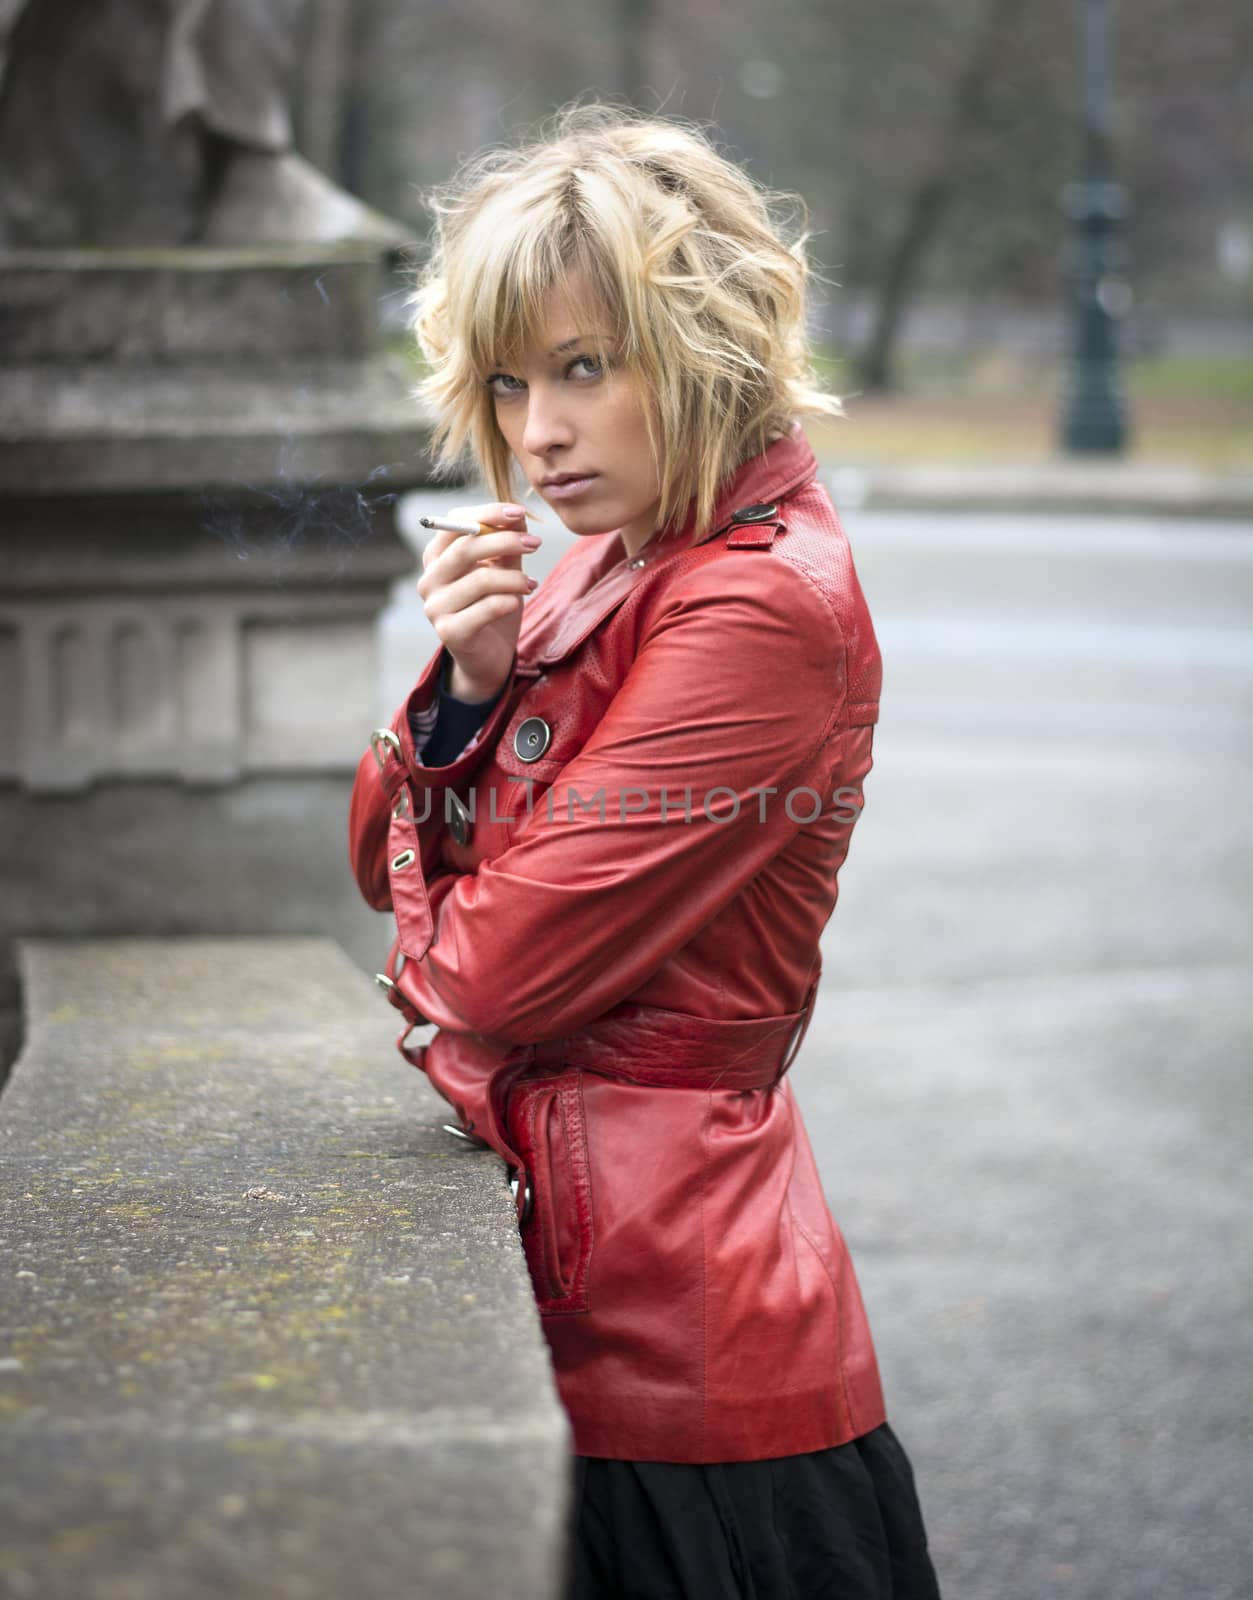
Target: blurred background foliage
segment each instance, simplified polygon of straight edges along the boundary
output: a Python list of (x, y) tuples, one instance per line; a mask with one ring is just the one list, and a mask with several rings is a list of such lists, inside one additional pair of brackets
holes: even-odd
[[(425, 231), (421, 189), (446, 177), (461, 156), (529, 128), (576, 95), (621, 96), (646, 109), (698, 120), (763, 183), (802, 194), (809, 209), (815, 265), (814, 330), (829, 382), (861, 400), (861, 454), (894, 453), (890, 422), (908, 395), (916, 428), (957, 393), (970, 400), (968, 443), (950, 429), (946, 451), (1051, 451), (1063, 348), (1069, 337), (1064, 274), (1068, 237), (1059, 199), (1078, 162), (1079, 63), (1075, 6), (1016, 0), (683, 0), (541, 0), (522, 8), (495, 0), (315, 0), (305, 47), (297, 120), (304, 152), (369, 201)], [(1135, 300), (1123, 328), (1138, 450), (1230, 466), (1253, 460), (1253, 9), (1245, 0), (1114, 0), (1116, 173), (1133, 200), (1127, 235)]]

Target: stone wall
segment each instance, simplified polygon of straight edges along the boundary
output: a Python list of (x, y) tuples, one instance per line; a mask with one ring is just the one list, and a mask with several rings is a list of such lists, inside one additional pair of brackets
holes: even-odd
[(304, 249), (11, 252), (0, 256), (0, 348), (7, 368), (0, 403), (0, 862), (7, 888), (0, 914), (0, 943), (20, 933), (327, 932), (371, 964), (384, 942), (377, 917), (361, 904), (348, 875), (343, 838), (351, 777), (381, 704), (376, 622), (397, 576), (415, 565), (395, 526), (396, 497), (428, 476), (411, 369), (383, 343), (384, 259), (376, 246)]

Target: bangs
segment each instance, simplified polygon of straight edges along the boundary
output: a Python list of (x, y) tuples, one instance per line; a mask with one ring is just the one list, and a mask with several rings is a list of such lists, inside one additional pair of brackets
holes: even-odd
[(449, 302), (451, 325), (463, 331), (463, 378), (481, 383), (495, 367), (516, 365), (527, 345), (543, 336), (553, 292), (565, 296), (586, 322), (585, 334), (607, 347), (597, 353), (608, 356), (620, 351), (624, 341), (624, 286), (602, 241), (573, 207), (554, 197), (545, 204), (522, 204), (522, 196), (504, 198), (502, 204), (485, 208), (473, 225), (463, 244), (463, 268)]

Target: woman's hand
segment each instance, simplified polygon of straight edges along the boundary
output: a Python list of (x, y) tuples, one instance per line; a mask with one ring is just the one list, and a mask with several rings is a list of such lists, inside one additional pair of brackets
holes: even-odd
[(521, 570), (522, 555), (539, 548), (542, 539), (526, 530), (524, 509), (514, 504), (492, 503), (452, 509), (447, 520), (481, 525), (494, 531), (469, 536), (438, 529), (423, 549), (423, 573), (417, 586), (429, 620), (454, 661), (449, 690), (456, 698), (474, 703), (492, 699), (507, 679), (517, 644), (524, 598), (538, 583)]

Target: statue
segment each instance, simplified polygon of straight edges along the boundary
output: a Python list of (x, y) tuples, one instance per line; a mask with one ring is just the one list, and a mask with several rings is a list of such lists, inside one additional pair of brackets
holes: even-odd
[(286, 244), (360, 240), (398, 248), (410, 238), (406, 231), (340, 188), (294, 150), (289, 92), (305, 0), (79, 0), (0, 0), (0, 247), (34, 247)]

